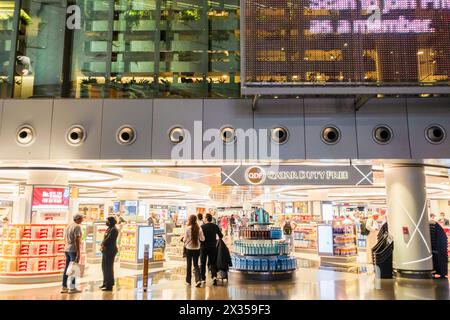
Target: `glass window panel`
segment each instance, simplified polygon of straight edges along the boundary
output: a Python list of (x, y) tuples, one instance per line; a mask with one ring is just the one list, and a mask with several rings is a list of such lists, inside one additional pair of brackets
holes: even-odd
[(18, 98), (41, 97), (56, 97), (60, 96), (61, 88), (61, 79), (64, 50), (65, 15), (66, 9), (65, 1), (53, 2), (40, 2), (29, 0), (23, 0), (21, 3), (21, 17), (19, 21), (16, 68), (14, 96)]
[(0, 0), (0, 98), (5, 98), (10, 97), (10, 93), (12, 80), (12, 69), (10, 65), (10, 62), (13, 58), (14, 53), (11, 50), (12, 42), (15, 35), (14, 28), (14, 19), (15, 5), (14, 1), (6, 1)]

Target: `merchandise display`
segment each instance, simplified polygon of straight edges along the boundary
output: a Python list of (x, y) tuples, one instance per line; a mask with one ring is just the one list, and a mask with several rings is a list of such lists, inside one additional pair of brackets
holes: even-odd
[(121, 230), (120, 245), (120, 260), (121, 264), (132, 265), (137, 268), (143, 262), (144, 252), (144, 246), (149, 244), (149, 252), (150, 262), (158, 262), (162, 263), (164, 259), (165, 242), (164, 237), (164, 229), (154, 229), (153, 227), (146, 224), (137, 224), (133, 223), (124, 225)]
[(262, 209), (257, 209), (251, 215), (252, 220), (249, 227), (244, 227), (239, 230), (239, 239), (234, 241), (232, 257), (232, 273), (237, 274), (242, 277), (248, 276), (249, 279), (262, 280), (278, 280), (290, 278), (297, 267), (297, 262), (295, 257), (290, 256), (289, 245), (282, 238), (282, 229), (270, 226), (269, 217), (268, 212)]
[(184, 260), (183, 255), (183, 243), (181, 240), (185, 231), (185, 227), (179, 227), (177, 228), (173, 228), (173, 232), (171, 234), (167, 234), (168, 244), (166, 248), (167, 257), (173, 260)]
[(64, 247), (65, 249), (64, 238), (65, 225), (27, 224), (10, 224), (3, 229), (0, 245), (0, 274), (17, 275), (32, 275), (36, 273), (61, 273), (65, 265)]
[(85, 238), (86, 255), (88, 262), (93, 263), (97, 263), (101, 261), (102, 254), (100, 248), (101, 250), (101, 244), (104, 238), (105, 233), (108, 227), (106, 226), (104, 222), (85, 222), (81, 225), (84, 227), (83, 234)]
[(334, 256), (357, 256), (357, 246), (355, 225), (351, 224), (345, 225), (340, 222), (334, 222), (333, 225), (334, 250)]
[(289, 254), (289, 247), (288, 243), (287, 243), (282, 240), (278, 241), (264, 240), (260, 240), (255, 243), (253, 240), (238, 240), (234, 242), (234, 252), (243, 255), (282, 255)]
[(121, 231), (120, 244), (120, 261), (131, 262), (136, 262), (137, 258), (137, 233), (138, 225), (134, 224), (127, 224), (122, 227)]
[(166, 245), (166, 242), (164, 238), (165, 233), (165, 229), (155, 229), (154, 232), (154, 236), (153, 249), (154, 247), (153, 256), (153, 261), (163, 261), (164, 259), (164, 253)]
[(263, 229), (255, 229), (255, 228), (251, 226), (252, 227), (246, 227), (239, 229), (239, 237), (249, 239), (281, 239), (282, 237), (282, 229), (277, 227), (270, 227)]
[(297, 224), (293, 231), (295, 248), (317, 250), (317, 224), (313, 222), (309, 223)]
[(85, 217), (85, 221), (91, 221), (93, 222), (98, 221), (102, 221), (105, 219), (104, 212), (104, 205), (100, 204), (80, 204), (78, 209), (80, 214), (83, 214)]

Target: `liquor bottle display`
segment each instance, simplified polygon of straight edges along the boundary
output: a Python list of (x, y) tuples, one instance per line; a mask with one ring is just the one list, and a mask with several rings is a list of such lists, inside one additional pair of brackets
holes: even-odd
[(295, 257), (290, 256), (289, 245), (282, 238), (282, 232), (281, 228), (271, 226), (268, 212), (263, 209), (256, 209), (251, 216), (252, 221), (250, 222), (248, 227), (244, 227), (239, 230), (239, 239), (234, 241), (234, 249), (232, 255), (232, 261), (233, 267), (230, 273), (243, 279), (254, 280), (274, 280), (291, 279), (294, 275), (297, 268), (297, 262)]

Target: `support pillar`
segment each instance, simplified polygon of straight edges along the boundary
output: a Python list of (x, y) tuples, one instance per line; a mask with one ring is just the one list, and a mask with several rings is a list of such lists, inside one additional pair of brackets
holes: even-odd
[(386, 185), (388, 213), (388, 226), (389, 232), (394, 240), (393, 265), (394, 271), (397, 277), (424, 278), (430, 278), (433, 267), (432, 260), (429, 221), (427, 204), (424, 166), (420, 163), (405, 162), (399, 163), (393, 163), (385, 164), (384, 173)]

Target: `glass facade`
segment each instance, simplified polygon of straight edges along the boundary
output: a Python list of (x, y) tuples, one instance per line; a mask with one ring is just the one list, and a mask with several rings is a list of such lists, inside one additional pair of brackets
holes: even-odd
[(0, 97), (28, 98), (49, 97), (80, 98), (183, 98), (240, 97), (239, 0), (223, 0), (211, 2), (204, 0), (65, 0), (53, 2), (45, 2), (29, 0), (13, 1), (0, 1)]

